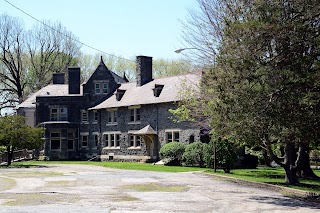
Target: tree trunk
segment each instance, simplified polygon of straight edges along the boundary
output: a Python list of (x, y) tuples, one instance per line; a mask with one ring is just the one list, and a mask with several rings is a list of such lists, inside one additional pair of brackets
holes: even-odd
[(319, 177), (315, 174), (311, 168), (310, 163), (310, 158), (309, 151), (308, 147), (304, 144), (301, 144), (299, 148), (299, 152), (298, 153), (300, 157), (298, 162), (297, 163), (298, 168), (297, 173), (299, 176), (299, 177), (307, 179), (313, 179), (320, 180), (320, 177)]
[(285, 170), (285, 181), (287, 184), (294, 185), (298, 184), (299, 183), (296, 173), (297, 175), (297, 166), (295, 165), (297, 157), (295, 152), (295, 148), (294, 143), (290, 143), (290, 142), (286, 144), (285, 149), (285, 155), (284, 164), (282, 165)]
[(7, 166), (10, 166), (12, 161), (12, 155), (13, 153), (11, 151), (10, 146), (11, 145), (7, 146)]
[(267, 167), (271, 167), (271, 161), (269, 156), (268, 155), (267, 151), (263, 149), (262, 152), (264, 159), (264, 163)]

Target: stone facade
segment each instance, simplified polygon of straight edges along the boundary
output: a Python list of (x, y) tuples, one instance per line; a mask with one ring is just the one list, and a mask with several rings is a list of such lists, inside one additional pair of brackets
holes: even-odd
[[(140, 156), (140, 158), (130, 158), (130, 160), (141, 160), (148, 159), (148, 157), (153, 160), (159, 160), (159, 150), (164, 144), (168, 142), (167, 132), (179, 132), (179, 142), (190, 144), (190, 136), (193, 136), (194, 141), (200, 141), (200, 130), (196, 127), (187, 122), (174, 123), (170, 118), (172, 115), (169, 111), (169, 109), (173, 109), (177, 106), (173, 103), (164, 103), (160, 104), (140, 105), (140, 121), (136, 122), (129, 122), (130, 113), (130, 107), (122, 107), (116, 109), (118, 115), (117, 124), (108, 124), (108, 114), (107, 110), (101, 110), (101, 133), (102, 159), (109, 159), (110, 154), (120, 160), (128, 160), (128, 156)], [(137, 131), (143, 128), (149, 124), (155, 131), (157, 134), (152, 139), (150, 150), (146, 150), (149, 148), (143, 139), (140, 147), (134, 147), (130, 146), (130, 139), (129, 134)], [(110, 132), (119, 132), (120, 136), (120, 146), (111, 148), (107, 147), (106, 140), (103, 136)]]
[[(101, 59), (100, 64), (87, 82), (80, 86), (80, 68), (70, 67), (68, 85), (64, 84), (64, 74), (54, 74), (54, 85), (50, 85), (40, 91), (21, 106), (20, 111), (34, 107), (36, 112), (35, 123), (45, 128), (44, 155), (51, 160), (89, 159), (99, 157), (103, 160), (124, 161), (154, 161), (159, 160), (159, 150), (166, 142), (177, 141), (187, 144), (200, 140), (200, 129), (189, 122), (174, 123), (171, 119), (172, 114), (168, 110), (176, 108), (178, 89), (177, 85), (182, 83), (181, 77), (172, 77), (157, 79), (152, 79), (152, 57), (137, 56), (137, 82), (127, 82), (126, 78), (121, 78), (106, 67)], [(190, 75), (185, 78), (190, 81), (194, 80), (198, 81), (198, 76)], [(146, 128), (147, 132), (140, 132)], [(35, 107), (31, 104), (35, 102)]]

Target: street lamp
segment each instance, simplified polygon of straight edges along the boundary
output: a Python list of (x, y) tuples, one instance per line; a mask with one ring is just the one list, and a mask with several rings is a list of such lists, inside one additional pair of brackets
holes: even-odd
[(196, 48), (181, 48), (174, 51), (176, 53), (180, 53), (185, 50), (188, 49), (198, 49)]

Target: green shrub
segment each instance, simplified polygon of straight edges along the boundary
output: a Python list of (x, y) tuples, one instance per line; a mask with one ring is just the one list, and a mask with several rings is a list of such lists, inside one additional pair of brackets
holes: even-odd
[(213, 167), (214, 155), (214, 143), (216, 143), (216, 166), (222, 169), (228, 174), (233, 167), (238, 157), (235, 145), (227, 139), (225, 138), (216, 138), (212, 137), (205, 154), (205, 160), (207, 167)]
[(182, 156), (185, 150), (185, 146), (183, 143), (177, 142), (170, 142), (161, 147), (160, 152), (160, 157), (166, 162), (168, 162), (168, 165), (181, 165), (182, 160)]
[(200, 142), (195, 142), (188, 145), (187, 145), (184, 153), (182, 157), (184, 162), (186, 166), (194, 166), (196, 165), (200, 167), (204, 167), (205, 163), (204, 158), (206, 150), (208, 147), (208, 145), (204, 143)]

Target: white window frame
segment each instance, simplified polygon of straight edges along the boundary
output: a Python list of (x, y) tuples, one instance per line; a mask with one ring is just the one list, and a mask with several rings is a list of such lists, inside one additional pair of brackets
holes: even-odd
[[(51, 132), (50, 133), (50, 150), (61, 150), (61, 132), (55, 131)], [(54, 140), (58, 141), (59, 139), (59, 148), (57, 149), (52, 149), (52, 141)], [(59, 136), (53, 136), (52, 138), (52, 133), (57, 134), (59, 134)]]
[[(109, 92), (109, 83), (105, 82), (103, 82), (102, 85), (102, 93), (104, 94), (108, 94)], [(105, 87), (106, 85), (106, 88)], [(105, 91), (106, 90), (106, 93)]]
[[(89, 141), (89, 133), (85, 132), (86, 133), (80, 133), (81, 139), (80, 148), (87, 148), (89, 144), (88, 145)], [(83, 139), (85, 135), (87, 139), (86, 143), (88, 144), (85, 146), (83, 144)]]
[[(141, 145), (143, 141), (143, 138), (141, 136), (133, 134), (133, 133), (137, 131), (136, 130), (132, 131), (128, 131), (128, 149), (141, 149)], [(137, 144), (138, 142), (139, 140), (139, 145)]]
[(81, 110), (81, 122), (84, 123), (88, 123), (88, 111), (84, 110)]
[[(51, 106), (50, 109), (50, 121), (67, 121), (68, 119), (68, 108), (64, 106)], [(53, 114), (53, 110), (56, 110), (55, 114), (54, 112)]]
[[(171, 129), (169, 130), (165, 130), (166, 136), (166, 143), (175, 142), (173, 141), (180, 142), (180, 140), (181, 130), (179, 129)], [(178, 133), (179, 134), (178, 141), (177, 139), (175, 133)], [(169, 141), (169, 134), (171, 134), (171, 138)]]
[(107, 125), (106, 123), (107, 127), (109, 125), (117, 125), (117, 121), (118, 117), (117, 108), (112, 108), (114, 109), (107, 109)]
[(120, 131), (117, 131), (113, 132), (104, 132), (103, 135), (103, 139), (105, 147), (105, 148), (110, 149), (120, 149), (121, 133)]
[[(129, 108), (128, 106), (129, 114), (129, 120), (128, 124), (137, 124), (141, 122), (141, 106), (130, 106)], [(131, 120), (132, 116), (132, 111), (133, 113), (133, 120)], [(138, 112), (140, 113), (137, 113)]]
[(96, 83), (94, 84), (95, 94), (101, 94), (101, 84), (100, 83)]

